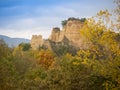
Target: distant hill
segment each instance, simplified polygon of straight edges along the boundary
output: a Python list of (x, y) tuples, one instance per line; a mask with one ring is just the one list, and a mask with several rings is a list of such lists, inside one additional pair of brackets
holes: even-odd
[(30, 43), (30, 40), (29, 39), (19, 38), (12, 38), (4, 35), (0, 35), (0, 39), (3, 39), (6, 43), (6, 45), (7, 43), (9, 47), (16, 46), (17, 46), (21, 43), (23, 42), (26, 43)]

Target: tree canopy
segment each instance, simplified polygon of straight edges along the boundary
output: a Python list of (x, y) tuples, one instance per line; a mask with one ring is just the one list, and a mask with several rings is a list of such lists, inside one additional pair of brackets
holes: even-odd
[[(75, 55), (73, 55), (68, 52), (71, 48), (71, 47), (67, 48), (69, 47), (62, 46), (55, 48), (57, 54), (56, 54), (52, 51), (45, 49), (42, 48), (38, 50), (34, 50), (30, 49), (30, 44), (26, 43), (22, 43), (18, 46), (13, 48), (9, 48), (3, 40), (0, 40), (0, 90), (81, 90), (120, 90), (120, 31), (119, 27), (120, 23), (119, 10), (120, 0), (116, 0), (117, 5), (117, 9), (115, 9), (115, 13), (117, 20), (117, 22), (110, 23), (106, 25), (109, 21), (111, 22), (111, 18), (112, 16), (107, 9), (104, 11), (102, 10), (94, 17), (87, 19), (80, 19), (85, 22), (83, 26), (80, 30), (81, 37), (84, 38), (84, 41), (88, 48), (77, 51)], [(73, 20), (76, 18), (71, 18), (67, 20)], [(65, 20), (64, 23), (66, 22)]]
[(85, 22), (86, 20), (86, 18), (80, 18), (82, 19), (71, 17), (66, 20), (61, 21), (61, 23), (63, 27), (67, 24), (68, 21), (73, 20), (77, 20), (81, 22)]

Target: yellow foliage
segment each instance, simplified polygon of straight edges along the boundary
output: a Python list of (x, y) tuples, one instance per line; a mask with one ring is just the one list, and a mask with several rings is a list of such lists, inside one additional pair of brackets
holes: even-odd
[(78, 62), (73, 62), (73, 65), (80, 65), (80, 63)]
[(37, 54), (38, 64), (42, 66), (46, 69), (50, 69), (49, 68), (52, 64), (54, 61), (54, 56), (53, 52), (52, 52), (48, 50), (42, 50)]
[(22, 47), (16, 47), (15, 49), (14, 47), (13, 54), (12, 52), (13, 56), (19, 57), (22, 57), (24, 53), (23, 54)]

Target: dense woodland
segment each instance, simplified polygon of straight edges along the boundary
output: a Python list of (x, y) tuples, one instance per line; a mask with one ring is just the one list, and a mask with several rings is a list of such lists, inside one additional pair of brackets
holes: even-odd
[(111, 14), (108, 10), (102, 11), (101, 11), (94, 17), (85, 20), (83, 28), (80, 30), (80, 34), (85, 38), (85, 43), (89, 45), (88, 49), (80, 50), (73, 56), (72, 53), (68, 53), (65, 48), (66, 47), (61, 47), (58, 51), (59, 56), (55, 53), (49, 50), (40, 48), (39, 50), (33, 50), (30, 48), (30, 44), (25, 43), (21, 43), (18, 47), (10, 48), (9, 48), (3, 40), (0, 40), (0, 90), (120, 90), (120, 0), (115, 1), (116, 5), (117, 3), (117, 7)]

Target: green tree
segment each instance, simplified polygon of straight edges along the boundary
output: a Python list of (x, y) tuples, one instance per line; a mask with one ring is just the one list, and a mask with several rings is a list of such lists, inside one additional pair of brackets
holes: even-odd
[(67, 20), (63, 20), (61, 23), (63, 27), (67, 24)]
[(86, 18), (80, 18), (82, 19), (71, 17), (66, 20), (63, 20), (61, 23), (63, 27), (67, 24), (68, 21), (73, 20), (77, 20), (81, 22), (85, 22), (86, 20)]
[(31, 47), (29, 43), (20, 43), (19, 46), (20, 48), (21, 46), (23, 51), (27, 51), (30, 50)]
[(80, 20), (81, 22), (85, 22), (86, 20), (86, 18), (81, 18)]
[(17, 76), (17, 73), (15, 68), (13, 64), (13, 60), (14, 62), (13, 57), (11, 52), (13, 52), (11, 50), (3, 40), (0, 40), (0, 90), (11, 90), (15, 89), (16, 85), (17, 86), (16, 82), (17, 78), (16, 80)]

